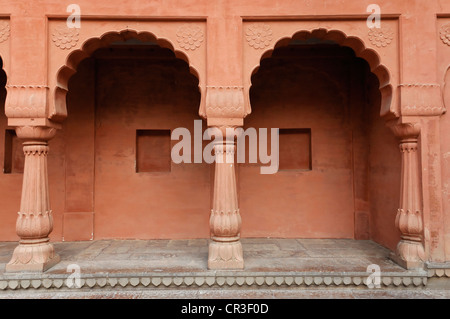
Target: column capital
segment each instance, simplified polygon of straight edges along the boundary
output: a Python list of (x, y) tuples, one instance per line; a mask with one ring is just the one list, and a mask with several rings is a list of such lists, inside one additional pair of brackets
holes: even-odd
[(411, 121), (403, 122), (403, 119), (397, 119), (392, 121), (387, 122), (388, 127), (389, 127), (397, 138), (402, 142), (413, 141), (417, 142), (419, 136), (421, 131), (421, 126), (419, 122), (412, 118)]
[(39, 126), (30, 126), (19, 126), (15, 128), (17, 136), (25, 142), (35, 141), (46, 142), (52, 139), (56, 134), (57, 130), (55, 127)]
[(243, 131), (242, 127), (238, 125), (218, 125), (220, 126), (215, 126), (209, 127), (209, 128), (206, 132), (211, 140), (212, 136), (221, 135), (223, 138), (223, 143), (221, 142), (217, 142), (216, 144), (234, 144), (236, 139), (240, 137), (242, 135)]

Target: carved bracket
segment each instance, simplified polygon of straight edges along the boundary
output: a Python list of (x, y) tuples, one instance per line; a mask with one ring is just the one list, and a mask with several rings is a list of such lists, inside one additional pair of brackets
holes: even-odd
[(244, 88), (241, 86), (207, 86), (206, 97), (206, 115), (208, 119), (208, 126), (236, 125), (239, 126), (243, 124), (243, 119), (248, 113), (245, 101), (244, 92)]
[(395, 120), (387, 123), (387, 124), (390, 128), (394, 134), (400, 141), (413, 140), (417, 142), (418, 137), (420, 133), (421, 129), (420, 123), (417, 122), (401, 123), (400, 120)]
[(7, 96), (5, 104), (5, 113), (8, 118), (46, 118), (49, 87), (45, 86), (39, 85), (6, 85), (7, 92)]

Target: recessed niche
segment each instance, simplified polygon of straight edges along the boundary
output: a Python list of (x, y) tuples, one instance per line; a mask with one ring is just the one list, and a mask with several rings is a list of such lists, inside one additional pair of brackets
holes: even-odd
[(6, 174), (17, 173), (21, 174), (22, 172), (23, 174), (25, 157), (23, 151), (22, 145), (15, 132), (16, 130), (8, 129), (5, 130), (4, 151), (4, 165), (3, 172)]
[(171, 172), (171, 145), (170, 130), (136, 130), (136, 172)]
[(312, 170), (311, 147), (311, 129), (302, 129), (298, 128), (290, 129), (285, 129), (279, 128), (279, 170)]

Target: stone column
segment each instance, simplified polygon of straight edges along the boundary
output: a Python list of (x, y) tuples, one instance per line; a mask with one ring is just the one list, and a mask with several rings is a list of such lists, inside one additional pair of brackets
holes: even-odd
[(43, 272), (59, 262), (60, 258), (54, 251), (54, 247), (49, 241), (49, 235), (53, 228), (52, 212), (50, 208), (48, 185), (48, 177), (47, 168), (48, 140), (52, 139), (56, 132), (55, 128), (32, 126), (24, 126), (15, 128), (18, 137), (23, 140), (23, 148), (25, 156), (21, 202), (16, 224), (16, 229), (17, 233), (20, 238), (19, 244), (15, 249), (11, 260), (6, 266), (6, 271), (10, 272), (15, 271), (36, 271)]
[(210, 227), (211, 239), (209, 247), (208, 269), (242, 269), (244, 266), (242, 245), (240, 241), (241, 219), (238, 206), (235, 170), (235, 134), (227, 134), (227, 128), (242, 127), (245, 114), (245, 102), (243, 86), (208, 86), (206, 94), (206, 114), (209, 127), (218, 128), (224, 138), (214, 144), (215, 160), (215, 173), (212, 208), (210, 218)]
[(242, 245), (240, 241), (241, 217), (239, 212), (235, 172), (235, 144), (234, 135), (228, 137), (225, 131), (227, 128), (221, 128), (224, 139), (214, 144), (215, 160), (215, 172), (213, 201), (210, 219), (210, 225), (211, 241), (209, 245), (208, 269), (242, 269), (244, 266)]
[(401, 239), (397, 246), (396, 254), (391, 256), (393, 260), (402, 266), (407, 269), (416, 269), (423, 268), (425, 259), (425, 252), (423, 242), (423, 222), (422, 209), (421, 184), (419, 162), (419, 155), (417, 151), (418, 139), (420, 131), (420, 125), (417, 123), (407, 123), (405, 124), (398, 124), (391, 126), (394, 133), (400, 140), (400, 149), (402, 156), (401, 187), (400, 200), (400, 207), (397, 212), (395, 224), (401, 233)]

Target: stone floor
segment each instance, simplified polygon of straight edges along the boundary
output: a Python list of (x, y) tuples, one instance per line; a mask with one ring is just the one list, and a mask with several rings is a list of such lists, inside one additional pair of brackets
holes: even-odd
[[(61, 262), (45, 273), (54, 274), (66, 273), (67, 266), (71, 264), (78, 264), (85, 273), (119, 272), (207, 272), (208, 239), (194, 239), (192, 240), (107, 240), (76, 242), (60, 242), (54, 243), (55, 249), (61, 258)], [(371, 241), (361, 241), (341, 239), (267, 239), (263, 238), (253, 239), (242, 238), (245, 263), (245, 272), (273, 272), (286, 271), (309, 272), (366, 272), (367, 266), (377, 263), (384, 272), (404, 272), (404, 269), (394, 263), (387, 258), (390, 251)], [(0, 275), (4, 273), (4, 265), (8, 262), (17, 243), (0, 243)]]
[[(0, 298), (337, 298), (450, 298), (450, 284), (446, 278), (428, 278), (426, 271), (407, 271), (394, 263), (388, 258), (390, 251), (371, 241), (359, 241), (347, 239), (273, 239), (265, 238), (251, 239), (243, 238), (242, 242), (244, 251), (245, 269), (230, 271), (207, 270), (208, 239), (180, 240), (108, 240), (54, 243), (57, 252), (61, 258), (61, 262), (44, 273), (5, 273), (4, 269), (17, 243), (0, 242)], [(366, 285), (368, 276), (367, 267), (374, 264), (381, 270), (380, 288), (370, 288)], [(68, 288), (67, 280), (72, 274), (68, 267), (74, 264), (80, 269), (80, 288)]]

